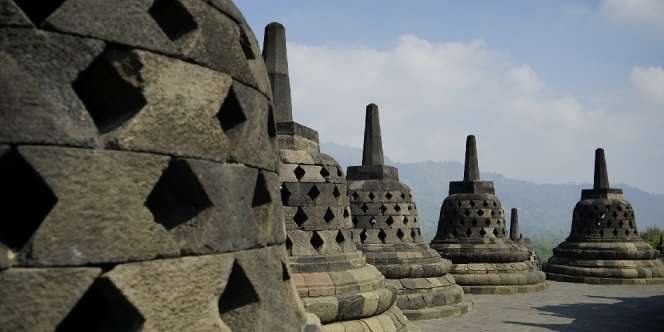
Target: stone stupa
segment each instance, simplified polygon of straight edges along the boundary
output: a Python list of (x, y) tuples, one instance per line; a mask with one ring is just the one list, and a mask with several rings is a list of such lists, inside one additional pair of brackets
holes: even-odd
[(518, 209), (512, 207), (510, 215), (510, 229), (509, 227), (510, 238), (515, 244), (523, 246), (525, 248), (529, 251), (529, 260), (539, 269), (541, 269), (541, 261), (537, 255), (535, 250), (531, 243), (529, 238), (524, 238), (522, 233), (520, 231)]
[(397, 305), (409, 319), (431, 319), (459, 315), (467, 312), (472, 304), (463, 300), (463, 291), (448, 272), (451, 266), (451, 261), (441, 258), (439, 254), (425, 243), (421, 236), (415, 198), (410, 188), (399, 181), (398, 169), (384, 164), (378, 106), (370, 103), (366, 108), (363, 157), (361, 166), (348, 167), (347, 177), (349, 198), (354, 229), (354, 238), (358, 246), (365, 254), (369, 263), (377, 267), (386, 278), (388, 283), (394, 285), (398, 290)]
[(272, 84), (278, 140), (280, 147), (281, 166), (280, 170), (281, 192), (285, 222), (288, 235), (287, 243), (292, 271), (291, 276), (308, 312), (316, 314), (323, 324), (323, 331), (407, 331), (407, 319), (395, 305), (396, 290), (386, 284), (385, 279), (374, 266), (367, 264), (365, 256), (356, 248), (352, 235), (352, 225), (345, 177), (339, 164), (331, 157), (320, 152), (317, 132), (294, 121), (291, 108), (285, 30), (280, 23), (271, 23), (266, 27), (263, 52)]
[(491, 294), (509, 294), (544, 290), (546, 286), (544, 273), (540, 271), (529, 261), (529, 252), (527, 248), (512, 241), (506, 232), (505, 217), (500, 200), (496, 197), (493, 182), (480, 180), (475, 137), (471, 135), (467, 138), (463, 181), (450, 182), (449, 195), (442, 204), (437, 233), (430, 245), (444, 258), (450, 259), (453, 263), (451, 270), (458, 284), (462, 286), (466, 293)]
[(544, 268), (549, 280), (603, 284), (643, 284), (664, 282), (664, 263), (656, 258), (660, 253), (639, 237), (633, 208), (624, 198), (622, 189), (610, 188), (604, 151), (600, 148), (595, 151), (594, 185), (592, 189), (582, 189), (581, 199), (574, 208), (570, 236), (553, 250), (554, 254)]
[(267, 72), (255, 37), (237, 8), (229, 1), (112, 1), (102, 0), (22, 1), (3, 0), (0, 16), (0, 103), (0, 207), (4, 213), (0, 228), (0, 331), (298, 331), (305, 327), (305, 312), (289, 275), (285, 232), (279, 199), (278, 156)]

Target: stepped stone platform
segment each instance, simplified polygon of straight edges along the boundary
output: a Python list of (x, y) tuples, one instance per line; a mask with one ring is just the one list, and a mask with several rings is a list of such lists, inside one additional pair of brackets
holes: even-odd
[(461, 317), (410, 322), (423, 332), (434, 331), (472, 332), (483, 331), (537, 332), (544, 331), (578, 332), (611, 331), (661, 331), (664, 324), (664, 285), (592, 285), (547, 281), (549, 289), (543, 292), (500, 296), (465, 295), (476, 304), (470, 313)]

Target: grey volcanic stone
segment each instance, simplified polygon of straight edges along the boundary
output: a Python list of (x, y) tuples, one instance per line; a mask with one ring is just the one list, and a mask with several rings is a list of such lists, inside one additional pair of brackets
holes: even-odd
[(93, 147), (98, 145), (96, 137), (97, 131), (93, 122), (71, 86), (79, 73), (86, 68), (103, 49), (104, 43), (96, 40), (79, 38), (33, 30), (10, 28), (1, 28), (0, 33), (0, 64), (3, 69), (0, 73), (0, 100), (2, 104), (0, 111), (0, 142), (17, 143), (56, 144)]
[(276, 121), (280, 123), (293, 121), (288, 68), (287, 55), (286, 36), (284, 26), (277, 22), (272, 22), (265, 27), (263, 57), (265, 61), (270, 79), (274, 101), (275, 115)]
[(50, 268), (36, 269), (15, 268), (0, 272), (0, 331), (6, 332), (15, 331), (54, 331), (60, 322), (65, 318), (101, 272), (100, 268)]
[[(17, 266), (67, 266), (131, 261), (178, 255), (179, 250), (175, 242), (162, 226), (155, 222), (151, 213), (143, 204), (167, 163), (166, 157), (143, 154), (70, 148), (42, 147), (19, 147), (19, 152), (34, 168), (46, 182), (57, 198), (57, 203), (46, 217), (26, 247), (21, 251)], [(104, 195), (93, 193), (112, 193)]]
[(31, 27), (33, 26), (31, 22), (25, 15), (19, 7), (11, 0), (0, 0), (0, 26), (12, 26)]
[(375, 165), (379, 166), (384, 164), (381, 132), (379, 119), (378, 106), (374, 103), (367, 105), (366, 110), (365, 128), (362, 165)]

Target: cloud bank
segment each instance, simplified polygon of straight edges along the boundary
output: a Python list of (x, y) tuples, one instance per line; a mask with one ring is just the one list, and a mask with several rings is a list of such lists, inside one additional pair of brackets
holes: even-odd
[[(387, 155), (400, 162), (431, 160), (463, 160), (465, 135), (477, 134), (481, 168), (536, 182), (553, 182), (592, 181), (593, 151), (596, 146), (606, 146), (611, 176), (615, 182), (627, 182), (652, 191), (663, 192), (664, 180), (649, 181), (642, 172), (664, 167), (664, 156), (659, 148), (649, 148), (664, 124), (664, 113), (643, 108), (632, 99), (643, 94), (630, 91), (605, 96), (593, 102), (583, 102), (571, 93), (552, 90), (530, 65), (513, 60), (509, 55), (493, 49), (482, 41), (460, 42), (432, 42), (410, 35), (400, 37), (393, 47), (382, 50), (350, 45), (334, 45), (312, 46), (288, 43), (295, 116), (299, 122), (313, 127), (320, 131), (321, 140), (362, 147), (364, 106), (372, 101), (380, 106), (384, 148)], [(634, 89), (661, 99), (661, 69), (635, 67), (631, 79)], [(631, 80), (626, 73), (626, 85)]]
[(659, 32), (663, 32), (664, 28), (664, 1), (658, 0), (602, 0), (599, 7), (599, 11), (601, 15), (616, 23), (651, 29), (652, 28), (659, 30)]

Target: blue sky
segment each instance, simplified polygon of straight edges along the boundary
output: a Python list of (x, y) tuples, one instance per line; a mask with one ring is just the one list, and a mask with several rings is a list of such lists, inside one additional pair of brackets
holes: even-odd
[[(664, 192), (664, 179), (649, 177), (664, 167), (663, 137), (660, 129), (664, 127), (664, 0), (545, 1), (520, 0), (508, 1), (315, 1), (269, 1), (244, 0), (236, 1), (261, 42), (265, 24), (277, 20), (287, 27), (295, 119), (320, 130), (321, 140), (361, 147), (363, 109), (365, 104), (375, 101), (381, 108), (386, 153), (398, 161), (441, 160), (462, 160), (464, 134), (477, 134), (481, 167), (513, 177), (539, 182), (586, 182), (592, 179), (592, 149), (600, 145), (606, 148), (612, 182), (625, 182), (653, 192)], [(344, 118), (358, 119), (357, 123), (347, 124)]]

